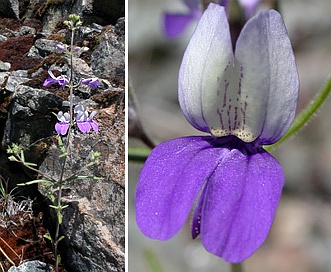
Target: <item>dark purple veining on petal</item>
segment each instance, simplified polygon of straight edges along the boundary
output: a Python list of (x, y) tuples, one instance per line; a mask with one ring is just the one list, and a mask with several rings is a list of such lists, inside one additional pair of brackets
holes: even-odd
[(223, 72), (223, 81), (219, 76), (217, 80), (219, 87), (216, 92), (220, 106), (217, 109), (217, 114), (219, 118), (219, 124), (214, 124), (209, 127), (213, 135), (217, 137), (232, 135), (236, 136), (247, 142), (254, 141), (257, 135), (253, 135), (246, 127), (246, 113), (248, 105), (248, 95), (243, 95), (241, 87), (244, 76), (244, 69), (242, 66), (234, 67), (232, 63), (228, 62)]

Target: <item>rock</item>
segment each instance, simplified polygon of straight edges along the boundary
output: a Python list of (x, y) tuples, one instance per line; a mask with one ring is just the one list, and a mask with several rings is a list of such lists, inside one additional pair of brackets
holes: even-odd
[(7, 40), (7, 37), (5, 36), (0, 34), (0, 42)]
[(57, 112), (63, 102), (61, 98), (47, 91), (20, 85), (14, 93), (12, 100), (12, 105), (6, 125), (4, 136), (4, 140), (5, 144), (18, 143), (26, 147), (39, 140), (53, 135), (54, 131), (54, 119), (52, 112)]
[(17, 267), (12, 267), (7, 271), (10, 272), (50, 272), (54, 271), (48, 264), (38, 261), (29, 261), (22, 264)]
[(19, 35), (37, 34), (36, 33), (36, 29), (28, 26), (23, 26), (20, 28)]
[(43, 57), (44, 57), (52, 53), (58, 52), (57, 48), (56, 50), (56, 45), (61, 44), (59, 45), (64, 45), (58, 41), (54, 40), (42, 39), (37, 39), (34, 44), (35, 48), (39, 51), (39, 55)]
[(8, 62), (4, 62), (0, 60), (0, 72), (4, 72), (9, 70), (11, 68), (11, 64)]
[(95, 72), (97, 77), (119, 81), (122, 81), (124, 84), (125, 68), (125, 55), (124, 24), (124, 18), (120, 18), (115, 27), (109, 29), (105, 32), (100, 40), (99, 44), (93, 52), (92, 55), (92, 68)]
[(0, 3), (0, 15), (2, 15), (6, 17), (9, 17), (19, 19), (19, 0), (1, 0)]
[(15, 92), (15, 91), (18, 87), (20, 85), (24, 83), (29, 81), (28, 75), (27, 71), (23, 70), (17, 70), (10, 73), (10, 74), (6, 83), (4, 87), (7, 91), (11, 92)]

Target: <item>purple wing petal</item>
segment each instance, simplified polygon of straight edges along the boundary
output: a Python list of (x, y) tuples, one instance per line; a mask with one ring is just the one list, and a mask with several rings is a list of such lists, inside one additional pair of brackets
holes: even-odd
[(91, 126), (93, 130), (93, 131), (98, 132), (98, 127), (99, 129), (97, 122), (93, 120), (91, 120), (89, 121)]
[(67, 133), (69, 126), (69, 124), (65, 122), (58, 122), (57, 124), (56, 122), (55, 128), (56, 132), (61, 135), (65, 135)]
[(274, 10), (260, 12), (257, 16), (250, 19), (244, 27), (237, 41), (235, 54), (236, 62), (236, 66), (242, 70), (241, 89), (242, 102), (247, 104), (245, 112), (245, 120), (246, 126), (259, 136), (259, 144), (271, 144), (279, 140), (286, 132), (294, 119), (297, 103), (299, 87), (299, 80), (294, 55), (286, 29), (280, 14)]
[(85, 121), (81, 122), (78, 121), (76, 122), (79, 129), (82, 133), (86, 133), (90, 132), (91, 126), (90, 122), (89, 121)]
[(44, 81), (43, 86), (46, 87), (47, 87), (56, 83), (57, 83), (57, 80), (56, 80), (52, 78), (48, 78)]
[(155, 239), (164, 240), (171, 238), (178, 232), (185, 222), (197, 196), (201, 190), (204, 183), (214, 170), (223, 154), (217, 148), (213, 148), (209, 141), (212, 137), (183, 137), (162, 143), (154, 149), (148, 158), (141, 172), (136, 193), (136, 218), (137, 224), (140, 229), (147, 237)]
[(233, 53), (228, 21), (225, 9), (219, 5), (211, 3), (203, 14), (191, 39), (185, 52), (179, 72), (178, 89), (178, 97), (182, 112), (191, 125), (200, 130), (206, 132), (210, 132), (213, 127), (220, 126), (219, 110), (219, 106), (223, 104), (223, 100), (226, 95), (221, 93), (226, 91), (219, 86), (227, 84), (225, 81), (230, 79), (224, 77), (226, 69), (231, 69), (233, 61)]
[(177, 14), (165, 13), (164, 16), (164, 34), (169, 38), (175, 38), (180, 36), (189, 24), (191, 22), (194, 20), (194, 16), (190, 14)]
[(201, 239), (203, 244), (208, 251), (225, 259), (226, 261), (234, 263), (241, 262), (252, 254), (265, 240), (272, 224), (281, 193), (284, 180), (282, 169), (278, 162), (269, 154), (265, 152), (249, 156), (243, 155), (240, 151), (233, 149), (223, 161), (215, 173), (210, 180), (208, 180), (203, 194), (204, 198), (201, 214)]

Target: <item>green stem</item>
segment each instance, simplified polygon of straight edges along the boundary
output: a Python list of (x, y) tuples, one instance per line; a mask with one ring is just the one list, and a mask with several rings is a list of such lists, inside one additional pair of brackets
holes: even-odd
[(303, 109), (295, 119), (292, 125), (286, 134), (276, 143), (272, 145), (263, 147), (268, 151), (278, 146), (296, 134), (316, 113), (320, 108), (325, 101), (329, 94), (331, 90), (331, 77), (330, 77), (327, 82), (326, 86), (321, 90), (317, 93), (307, 106)]
[[(71, 35), (70, 58), (70, 73), (69, 90), (70, 88), (69, 95), (69, 100), (70, 106), (69, 104), (70, 110), (69, 108), (70, 120), (69, 127), (67, 136), (66, 149), (66, 156), (64, 156), (61, 171), (60, 177), (58, 183), (58, 191), (57, 206), (61, 208), (62, 202), (61, 204), (62, 195), (63, 177), (64, 179), (65, 166), (67, 161), (67, 157), (69, 153), (69, 146), (70, 142), (71, 130), (73, 123), (73, 50), (74, 32), (74, 28), (72, 28), (71, 31)], [(58, 252), (58, 247), (60, 227), (59, 216), (61, 216), (62, 210), (63, 209), (57, 209), (56, 211), (57, 219), (55, 235), (54, 240), (54, 253), (56, 261), (55, 264), (55, 271), (57, 272), (58, 270), (58, 260), (57, 256)]]
[(231, 263), (231, 272), (241, 272), (245, 271), (243, 269), (242, 263), (235, 263), (237, 264)]

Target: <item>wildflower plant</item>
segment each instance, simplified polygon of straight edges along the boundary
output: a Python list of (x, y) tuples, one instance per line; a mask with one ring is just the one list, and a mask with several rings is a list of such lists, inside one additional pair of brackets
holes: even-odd
[[(73, 94), (75, 88), (79, 88), (81, 85), (85, 85), (92, 89), (98, 88), (101, 85), (96, 77), (83, 79), (78, 82), (73, 82), (74, 75), (73, 58), (88, 50), (88, 47), (78, 47), (73, 44), (75, 30), (77, 30), (82, 24), (79, 15), (71, 14), (68, 21), (63, 22), (71, 32), (71, 42), (70, 46), (59, 44), (56, 46), (57, 52), (68, 55), (70, 66), (70, 75), (65, 75), (55, 76), (52, 71), (48, 71), (50, 77), (44, 81), (43, 86), (46, 87), (56, 84), (61, 88), (65, 89), (69, 89), (69, 101), (64, 101), (63, 106), (69, 106), (69, 112), (60, 111), (56, 114), (57, 122), (55, 125), (55, 130), (58, 135), (57, 140), (59, 152), (59, 159), (61, 167), (60, 175), (56, 177), (44, 173), (37, 168), (37, 164), (32, 163), (25, 161), (24, 150), (22, 146), (13, 143), (7, 150), (7, 154), (12, 154), (9, 159), (22, 163), (24, 166), (38, 174), (38, 179), (30, 181), (20, 185), (30, 185), (36, 183), (42, 183), (52, 203), (50, 206), (56, 212), (56, 224), (54, 237), (47, 235), (43, 236), (52, 242), (54, 249), (54, 255), (56, 259), (55, 266), (55, 271), (58, 271), (58, 266), (60, 262), (60, 256), (58, 253), (58, 244), (65, 237), (60, 235), (60, 228), (63, 218), (63, 210), (68, 206), (62, 204), (62, 191), (63, 185), (75, 180), (86, 179), (90, 179), (97, 180), (101, 179), (100, 177), (81, 175), (87, 168), (93, 165), (98, 164), (98, 160), (100, 156), (99, 152), (92, 151), (90, 161), (76, 173), (66, 173), (66, 166), (70, 158), (70, 143), (72, 140), (72, 131), (76, 128), (82, 133), (89, 133), (92, 129), (95, 133), (99, 129), (98, 124), (93, 118), (96, 114), (96, 110), (89, 113), (87, 109)], [(57, 196), (54, 192), (53, 188), (57, 188)]]

